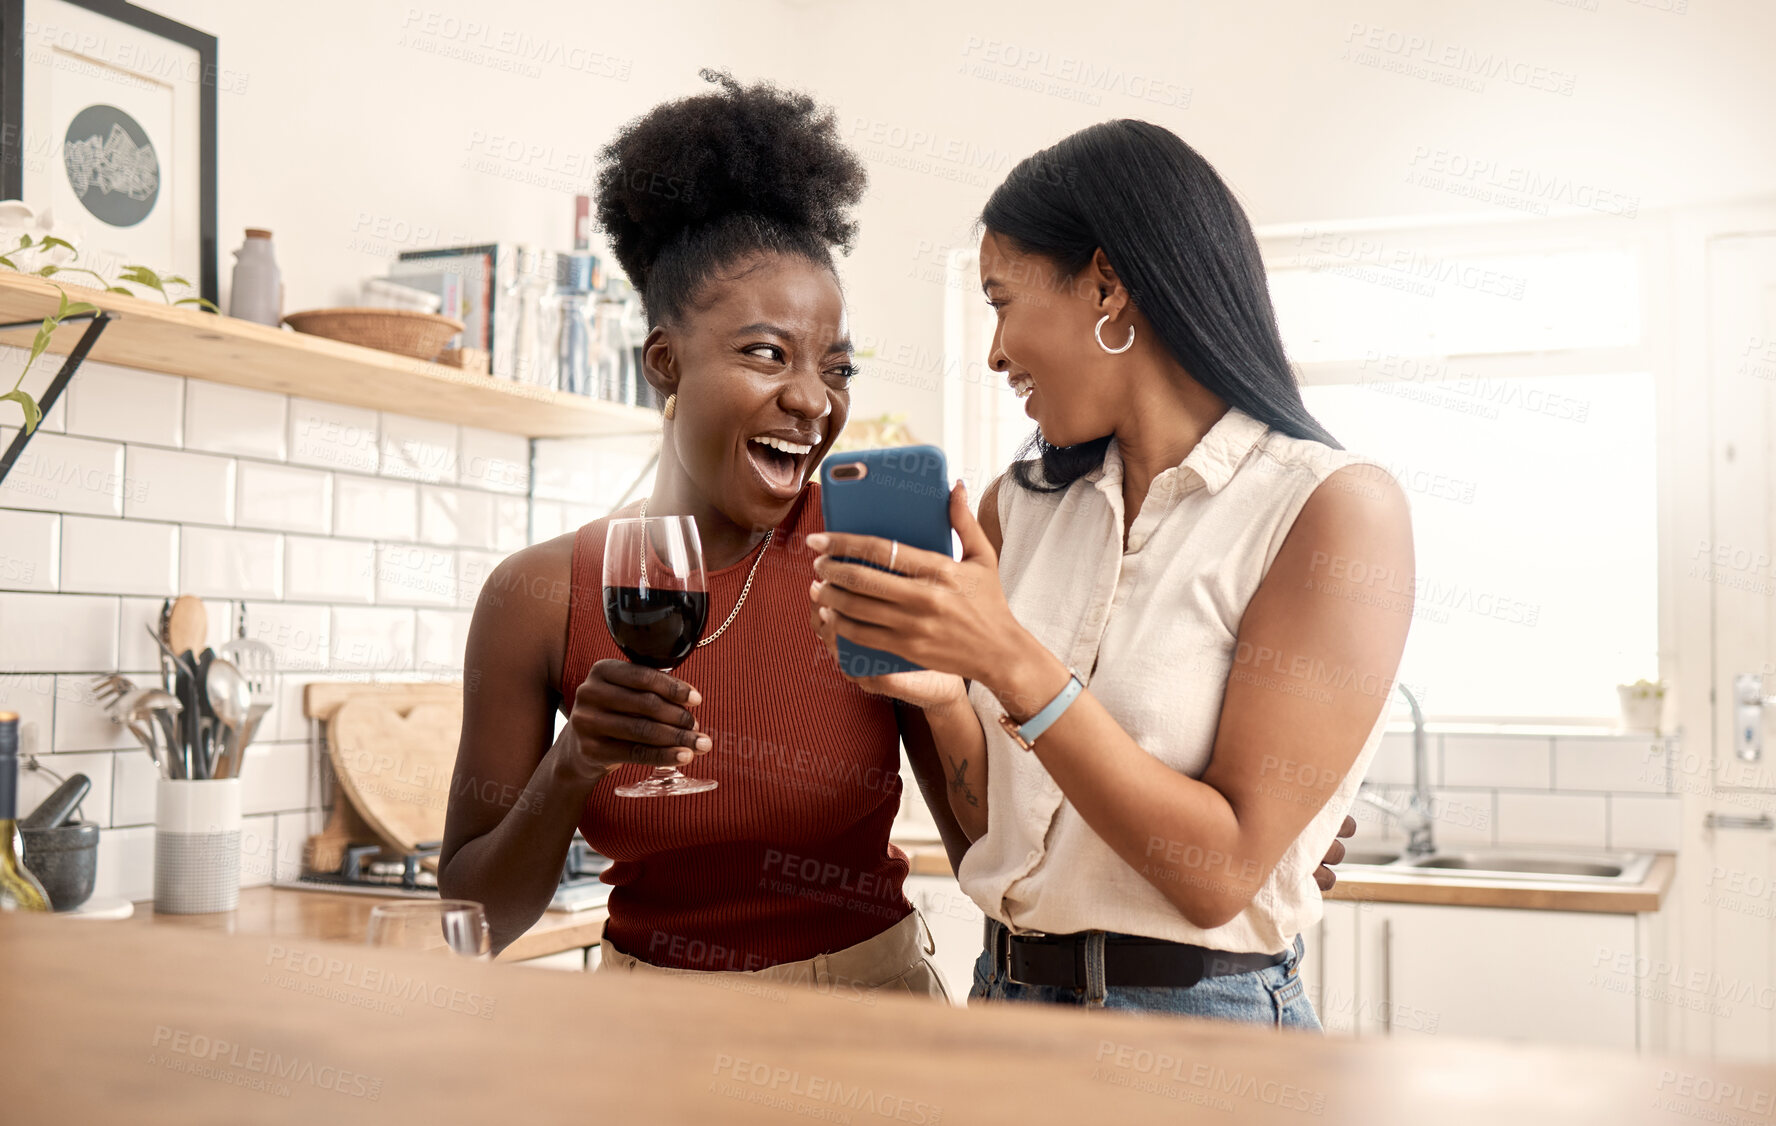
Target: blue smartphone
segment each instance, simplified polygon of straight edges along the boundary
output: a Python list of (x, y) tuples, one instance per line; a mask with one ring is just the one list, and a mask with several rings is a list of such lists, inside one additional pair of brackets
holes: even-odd
[[(827, 531), (873, 536), (954, 558), (949, 510), (950, 487), (944, 455), (937, 447), (922, 445), (832, 455), (821, 466), (822, 514)], [(858, 677), (917, 670), (922, 667), (890, 653), (862, 646), (841, 637), (837, 639), (839, 663), (846, 675)]]

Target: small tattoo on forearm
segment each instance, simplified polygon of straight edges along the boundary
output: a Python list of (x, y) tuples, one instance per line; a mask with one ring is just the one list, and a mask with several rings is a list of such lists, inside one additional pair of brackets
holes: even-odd
[(948, 785), (953, 794), (960, 794), (971, 807), (978, 807), (979, 803), (978, 799), (967, 782), (965, 777), (969, 761), (965, 759), (953, 764), (954, 775), (949, 781)]

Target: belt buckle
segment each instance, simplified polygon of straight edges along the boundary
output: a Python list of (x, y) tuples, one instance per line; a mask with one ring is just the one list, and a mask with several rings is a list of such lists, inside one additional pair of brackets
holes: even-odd
[(1019, 985), (1034, 987), (1036, 983), (1026, 982), (1015, 977), (1012, 971), (1012, 943), (1015, 938), (1033, 938), (1037, 939), (1049, 937), (1047, 933), (1037, 931), (1015, 932), (1008, 926), (1003, 926), (1003, 932), (1005, 948), (1004, 961), (1004, 975), (1007, 982)]

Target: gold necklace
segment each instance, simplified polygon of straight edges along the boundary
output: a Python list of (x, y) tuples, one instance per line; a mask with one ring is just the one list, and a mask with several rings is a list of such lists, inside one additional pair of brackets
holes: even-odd
[[(768, 531), (734, 608), (719, 628), (707, 637), (697, 642), (696, 647), (700, 648), (713, 642), (732, 624), (748, 595), (757, 571), (773, 539), (775, 528)], [(641, 554), (641, 580), (645, 587), (647, 579), (646, 562), (646, 543), (644, 538)], [(641, 519), (646, 520), (648, 498), (643, 498), (639, 514)]]

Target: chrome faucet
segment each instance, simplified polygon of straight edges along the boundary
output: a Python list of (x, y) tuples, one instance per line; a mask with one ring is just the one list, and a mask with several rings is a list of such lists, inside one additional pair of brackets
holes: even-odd
[(1408, 837), (1406, 855), (1417, 857), (1429, 855), (1435, 851), (1433, 836), (1433, 808), (1428, 779), (1428, 752), (1424, 715), (1416, 699), (1403, 683), (1396, 686), (1409, 704), (1413, 723), (1413, 755), (1414, 773), (1413, 790), (1404, 803), (1390, 802), (1358, 789), (1357, 798), (1381, 810), (1396, 819)]

